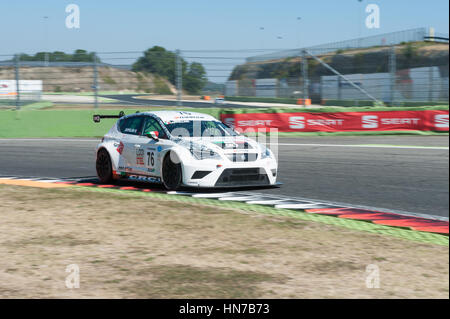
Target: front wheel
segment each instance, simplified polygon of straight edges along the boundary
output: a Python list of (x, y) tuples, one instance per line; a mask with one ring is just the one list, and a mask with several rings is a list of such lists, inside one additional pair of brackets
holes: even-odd
[(96, 167), (97, 175), (100, 181), (100, 183), (105, 184), (112, 183), (113, 181), (113, 177), (111, 161), (109, 154), (105, 149), (100, 149), (97, 154)]
[(171, 158), (170, 152), (164, 159), (163, 163), (162, 176), (162, 180), (165, 187), (169, 190), (177, 190), (181, 186), (182, 180), (182, 169), (180, 163), (174, 163)]

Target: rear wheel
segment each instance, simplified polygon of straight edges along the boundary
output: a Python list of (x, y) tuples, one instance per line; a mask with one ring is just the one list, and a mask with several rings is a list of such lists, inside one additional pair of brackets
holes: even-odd
[(180, 163), (174, 163), (171, 158), (171, 153), (165, 156), (163, 163), (162, 176), (163, 183), (165, 187), (169, 190), (177, 190), (181, 186), (182, 180), (182, 169)]
[(113, 182), (113, 177), (111, 161), (109, 154), (105, 149), (102, 149), (98, 151), (96, 163), (96, 167), (97, 175), (99, 179), (102, 184), (105, 184)]

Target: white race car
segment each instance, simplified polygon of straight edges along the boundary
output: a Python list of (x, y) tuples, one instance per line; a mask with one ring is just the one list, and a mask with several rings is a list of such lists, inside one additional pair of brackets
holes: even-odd
[(96, 169), (98, 177), (101, 183), (112, 183), (115, 179), (137, 177), (160, 182), (169, 190), (176, 190), (183, 186), (192, 187), (242, 187), (275, 185), (277, 176), (277, 162), (273, 153), (263, 145), (238, 133), (231, 128), (209, 115), (199, 113), (180, 111), (156, 111), (130, 114), (125, 116), (122, 111), (119, 116), (105, 115), (94, 115), (94, 121), (99, 122), (101, 118), (120, 118), (103, 138), (96, 150)]

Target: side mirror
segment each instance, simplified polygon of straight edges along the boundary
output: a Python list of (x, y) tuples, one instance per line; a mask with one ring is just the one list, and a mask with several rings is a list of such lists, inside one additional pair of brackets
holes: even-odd
[(157, 131), (149, 131), (151, 132), (146, 132), (145, 135), (149, 138), (153, 139), (157, 141), (159, 140), (159, 132)]

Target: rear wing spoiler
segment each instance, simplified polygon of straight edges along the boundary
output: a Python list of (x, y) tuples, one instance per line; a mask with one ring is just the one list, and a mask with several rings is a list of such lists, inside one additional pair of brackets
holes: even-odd
[(101, 119), (105, 119), (120, 118), (126, 115), (125, 114), (123, 111), (119, 111), (121, 112), (117, 115), (103, 115), (97, 114), (93, 115), (93, 120), (95, 123), (99, 123)]

